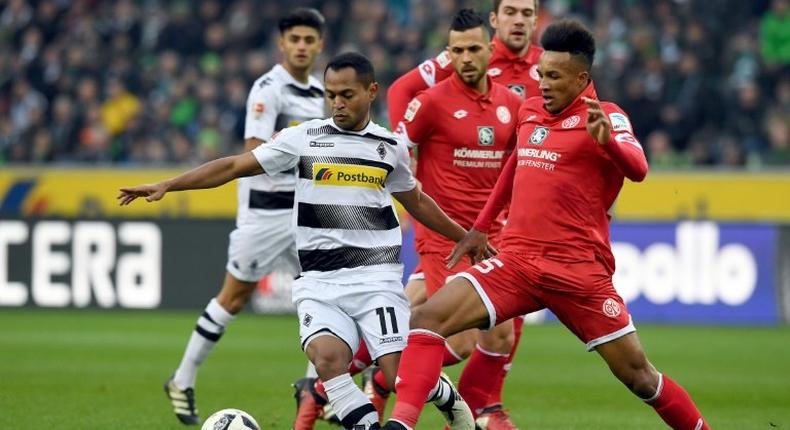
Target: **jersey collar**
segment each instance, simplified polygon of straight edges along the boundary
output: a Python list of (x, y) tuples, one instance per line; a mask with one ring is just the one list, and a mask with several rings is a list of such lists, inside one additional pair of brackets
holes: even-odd
[(298, 87), (304, 89), (309, 89), (313, 86), (315, 86), (314, 79), (312, 76), (308, 76), (308, 82), (303, 83), (295, 79), (287, 70), (283, 65), (278, 63), (272, 68), (275, 72), (283, 77), (287, 83)]
[(531, 43), (526, 53), (522, 56), (520, 56), (509, 49), (501, 39), (496, 36), (492, 38), (493, 49), (492, 58), (499, 58), (514, 63), (537, 64), (539, 55), (543, 50)]
[(485, 78), (487, 81), (488, 93), (482, 94), (464, 83), (458, 74), (454, 70), (450, 79), (453, 85), (462, 93), (473, 101), (490, 102), (493, 82), (490, 76), (489, 77), (486, 73)]

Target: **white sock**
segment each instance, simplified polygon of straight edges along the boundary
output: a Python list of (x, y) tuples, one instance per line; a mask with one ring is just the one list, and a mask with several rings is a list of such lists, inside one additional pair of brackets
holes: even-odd
[(180, 390), (195, 386), (198, 368), (211, 351), (224, 332), (226, 326), (233, 320), (234, 316), (225, 310), (214, 297), (209, 303), (203, 313), (198, 319), (197, 323), (188, 343), (180, 364), (174, 375), (174, 383)]
[(441, 406), (445, 404), (449, 400), (452, 393), (452, 389), (450, 385), (442, 379), (440, 378), (437, 382), (433, 389), (429, 392), (426, 402), (433, 402), (437, 406)]
[(324, 387), (330, 404), (340, 420), (344, 429), (353, 429), (360, 425), (364, 425), (366, 430), (371, 424), (378, 423), (378, 414), (366, 395), (357, 386), (354, 382), (349, 373), (345, 373), (328, 381), (324, 381)]
[(317, 372), (313, 363), (308, 361), (307, 370), (306, 368), (305, 376), (309, 378), (318, 378), (318, 376)]

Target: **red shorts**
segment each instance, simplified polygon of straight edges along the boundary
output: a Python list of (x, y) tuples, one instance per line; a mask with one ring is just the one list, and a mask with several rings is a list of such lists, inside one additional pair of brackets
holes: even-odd
[(490, 317), (490, 326), (517, 316), (546, 308), (553, 312), (563, 324), (571, 330), (591, 350), (597, 346), (635, 331), (630, 316), (622, 299), (613, 287), (612, 278), (600, 264), (595, 262), (581, 262), (565, 263), (532, 256), (519, 255), (505, 251), (495, 257), (484, 261), (459, 275), (470, 281), (487, 307)]
[(421, 254), (420, 259), (420, 264), (423, 270), (425, 276), (426, 290), (427, 297), (431, 297), (434, 294), (443, 286), (447, 283), (448, 279), (461, 272), (468, 270), (471, 266), (467, 257), (465, 257), (451, 270), (446, 268), (446, 263), (445, 259), (449, 252), (445, 254), (441, 253), (429, 253)]
[(424, 280), (425, 278), (422, 267), (422, 264), (419, 260), (417, 264), (408, 278), (408, 282), (419, 280)]

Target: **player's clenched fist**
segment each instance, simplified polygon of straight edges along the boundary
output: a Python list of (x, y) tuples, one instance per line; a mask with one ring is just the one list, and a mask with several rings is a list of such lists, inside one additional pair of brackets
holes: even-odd
[(601, 145), (606, 145), (609, 143), (611, 135), (611, 125), (599, 102), (594, 99), (584, 97), (583, 100), (588, 106), (586, 128), (590, 135)]
[(163, 197), (167, 191), (167, 188), (164, 182), (153, 184), (147, 184), (131, 187), (120, 188), (120, 194), (116, 197), (121, 206), (127, 205), (137, 198), (140, 197), (145, 197), (148, 202), (158, 201), (163, 198)]

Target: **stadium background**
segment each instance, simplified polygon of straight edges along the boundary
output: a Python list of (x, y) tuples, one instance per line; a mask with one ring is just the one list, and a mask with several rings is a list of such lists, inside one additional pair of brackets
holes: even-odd
[[(317, 70), (336, 52), (353, 49), (369, 54), (384, 85), (443, 48), (449, 17), (462, 5), (488, 12), (489, 1), (415, 0), (235, 1), (8, 1), (0, 2), (0, 327), (0, 428), (22, 428), (42, 423), (53, 428), (140, 428), (176, 428), (157, 386), (176, 363), (196, 315), (220, 285), (235, 208), (235, 184), (215, 190), (170, 195), (158, 204), (117, 208), (115, 198), (119, 186), (160, 180), (196, 163), (241, 150), (245, 98), (252, 81), (279, 60), (275, 45), (277, 16), (295, 5), (316, 6), (328, 20), (327, 45)], [(717, 429), (790, 427), (790, 344), (786, 324), (790, 318), (790, 7), (786, 0), (654, 0), (545, 0), (541, 2), (539, 29), (561, 15), (581, 18), (595, 31), (599, 46), (594, 75), (601, 97), (618, 102), (630, 115), (650, 160), (651, 172), (645, 184), (627, 184), (614, 210), (613, 241), (618, 263), (615, 285), (627, 299), (654, 359), (686, 382)], [(569, 336), (552, 323), (530, 328), (507, 390), (517, 422), (542, 428), (660, 428), (651, 415), (639, 408)], [(204, 414), (234, 404), (251, 411), (268, 428), (286, 428), (292, 412), (287, 384), (303, 370), (290, 311), (288, 279), (277, 275), (262, 281), (252, 309), (286, 316), (242, 316), (229, 330), (228, 338), (204, 367), (198, 399)], [(375, 106), (376, 121), (387, 122), (383, 96)], [(415, 259), (408, 245), (402, 255), (408, 272)], [(404, 221), (406, 244), (411, 233)], [(552, 316), (535, 315), (535, 323)]]

